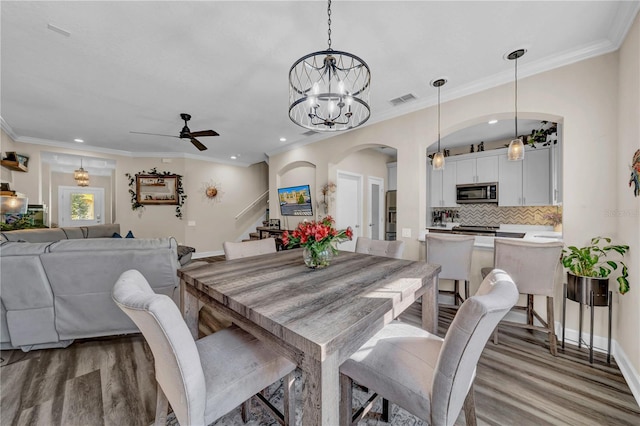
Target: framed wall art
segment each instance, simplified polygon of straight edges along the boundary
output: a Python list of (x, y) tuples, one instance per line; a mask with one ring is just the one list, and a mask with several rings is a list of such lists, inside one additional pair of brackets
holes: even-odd
[(179, 205), (178, 186), (178, 175), (144, 175), (140, 174), (136, 176), (136, 185), (137, 203), (144, 205)]

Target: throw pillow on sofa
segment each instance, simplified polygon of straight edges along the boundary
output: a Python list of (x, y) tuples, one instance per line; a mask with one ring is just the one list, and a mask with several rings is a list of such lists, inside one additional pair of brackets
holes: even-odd
[[(131, 230), (129, 230), (125, 237), (126, 238), (135, 238)], [(112, 238), (122, 238), (122, 237), (119, 233), (115, 232), (114, 232), (112, 236)]]

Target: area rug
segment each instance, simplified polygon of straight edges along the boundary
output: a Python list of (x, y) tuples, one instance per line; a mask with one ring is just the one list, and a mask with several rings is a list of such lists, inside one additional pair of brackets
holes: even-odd
[[(213, 423), (209, 426), (277, 426), (278, 422), (274, 420), (268, 411), (264, 410), (260, 404), (252, 399), (250, 414), (246, 424), (241, 420), (240, 406)], [(373, 426), (376, 425), (422, 426), (427, 424), (394, 404), (390, 404), (391, 410), (390, 423), (383, 422), (375, 418), (368, 418), (360, 422), (359, 425)], [(281, 410), (283, 406), (283, 394), (282, 381), (271, 386), (267, 390), (267, 394), (271, 403)], [(300, 371), (296, 370), (296, 385), (295, 389), (296, 405), (296, 424), (302, 426), (302, 421), (301, 415), (302, 409), (302, 405)], [(360, 407), (367, 398), (366, 394), (356, 386), (353, 391), (354, 407)], [(180, 426), (173, 413), (168, 415), (167, 426)], [(379, 399), (374, 407), (374, 411), (381, 412), (381, 402)]]

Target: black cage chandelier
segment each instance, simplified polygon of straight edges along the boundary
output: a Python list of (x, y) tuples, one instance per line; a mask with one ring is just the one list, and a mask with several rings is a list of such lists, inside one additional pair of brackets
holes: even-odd
[(330, 132), (346, 130), (360, 126), (370, 118), (369, 98), (370, 86), (370, 69), (362, 59), (350, 53), (333, 50), (331, 46), (331, 0), (329, 0), (327, 9), (328, 19), (328, 49), (308, 54), (294, 63), (289, 72), (289, 116), (293, 122), (305, 128), (321, 132)]

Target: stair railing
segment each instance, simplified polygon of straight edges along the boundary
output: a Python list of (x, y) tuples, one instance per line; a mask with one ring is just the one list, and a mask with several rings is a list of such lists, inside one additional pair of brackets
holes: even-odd
[(269, 191), (270, 190), (266, 190), (265, 192), (260, 195), (251, 203), (235, 216), (235, 220), (237, 220), (247, 212), (250, 210), (268, 195)]

